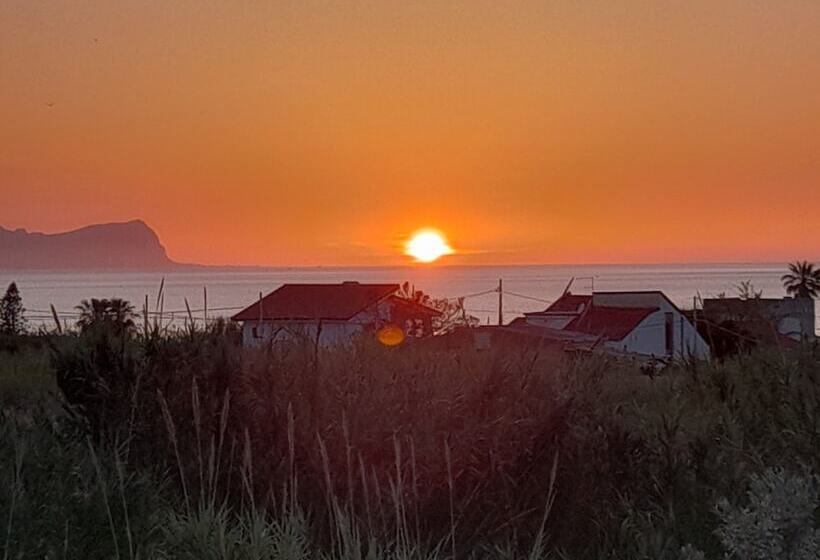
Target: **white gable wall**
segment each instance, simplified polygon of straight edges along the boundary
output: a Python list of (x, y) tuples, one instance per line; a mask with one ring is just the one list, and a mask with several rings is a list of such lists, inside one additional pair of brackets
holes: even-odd
[[(368, 325), (378, 325), (390, 320), (390, 307), (385, 298), (377, 304), (364, 309), (348, 320), (322, 320), (321, 333), (319, 339), (320, 346), (327, 347), (350, 344), (355, 337), (363, 333)], [(276, 340), (280, 341), (297, 339), (303, 336), (309, 340), (315, 340), (318, 329), (318, 320), (264, 320), (260, 323), (256, 321), (247, 321), (243, 323), (242, 331), (243, 337), (243, 346), (258, 347)]]
[[(633, 353), (642, 355), (676, 359), (689, 358), (693, 356), (699, 359), (708, 359), (710, 355), (709, 347), (689, 320), (678, 310), (667, 304), (668, 311), (662, 309), (650, 314), (630, 333), (620, 341), (609, 341), (604, 344), (607, 348), (620, 352)], [(671, 357), (667, 352), (666, 329), (667, 313), (671, 313), (672, 351)]]
[(661, 358), (666, 356), (665, 311), (656, 311), (648, 316), (630, 333), (620, 341), (607, 341), (603, 346), (620, 352), (631, 353)]
[[(266, 320), (260, 323), (256, 321), (245, 321), (242, 326), (242, 334), (243, 346), (250, 347), (259, 347), (275, 341), (296, 340), (303, 337), (311, 341), (315, 341), (318, 330), (318, 321), (270, 321)], [(361, 334), (364, 330), (364, 324), (344, 321), (322, 321), (319, 337), (319, 346), (326, 347), (349, 344), (357, 334)]]

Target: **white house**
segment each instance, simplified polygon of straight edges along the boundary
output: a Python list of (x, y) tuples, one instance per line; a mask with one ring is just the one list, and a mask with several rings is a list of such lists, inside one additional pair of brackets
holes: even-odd
[(355, 336), (373, 334), (381, 329), (390, 328), (392, 334), (401, 330), (399, 337), (410, 336), (424, 336), (432, 333), (432, 318), (439, 315), (438, 311), (396, 295), (399, 289), (399, 284), (361, 284), (357, 282), (344, 282), (340, 284), (285, 284), (235, 315), (231, 319), (242, 324), (243, 346), (252, 347), (303, 337), (314, 340), (318, 337), (320, 345), (325, 347), (349, 343)]
[(543, 327), (586, 336), (595, 336), (604, 347), (614, 352), (651, 357), (674, 359), (694, 357), (700, 359), (708, 359), (710, 355), (709, 346), (690, 321), (673, 302), (660, 291), (640, 291), (636, 292), (596, 292), (586, 295), (564, 294), (544, 311), (524, 314), (527, 325)]

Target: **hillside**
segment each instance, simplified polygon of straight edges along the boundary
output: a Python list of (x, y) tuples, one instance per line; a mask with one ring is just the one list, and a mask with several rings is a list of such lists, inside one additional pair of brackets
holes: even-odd
[(29, 232), (24, 229), (10, 230), (0, 227), (0, 268), (13, 269), (66, 269), (89, 268), (128, 269), (138, 268), (143, 269), (170, 268), (179, 265), (167, 257), (166, 251), (155, 232), (140, 219), (127, 222), (92, 225), (68, 232), (53, 234)]

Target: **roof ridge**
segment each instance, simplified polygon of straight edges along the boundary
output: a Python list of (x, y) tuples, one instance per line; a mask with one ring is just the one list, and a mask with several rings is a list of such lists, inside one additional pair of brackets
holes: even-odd
[(401, 286), (396, 283), (364, 284), (349, 282), (340, 283), (285, 283), (233, 316), (234, 321), (287, 319), (294, 320), (348, 320), (369, 307), (380, 302), (397, 291)]

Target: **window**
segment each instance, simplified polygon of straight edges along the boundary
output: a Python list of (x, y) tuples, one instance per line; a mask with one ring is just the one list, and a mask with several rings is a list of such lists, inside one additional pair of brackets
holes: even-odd
[(666, 355), (671, 357), (674, 353), (674, 314), (671, 312), (665, 312), (665, 341)]

